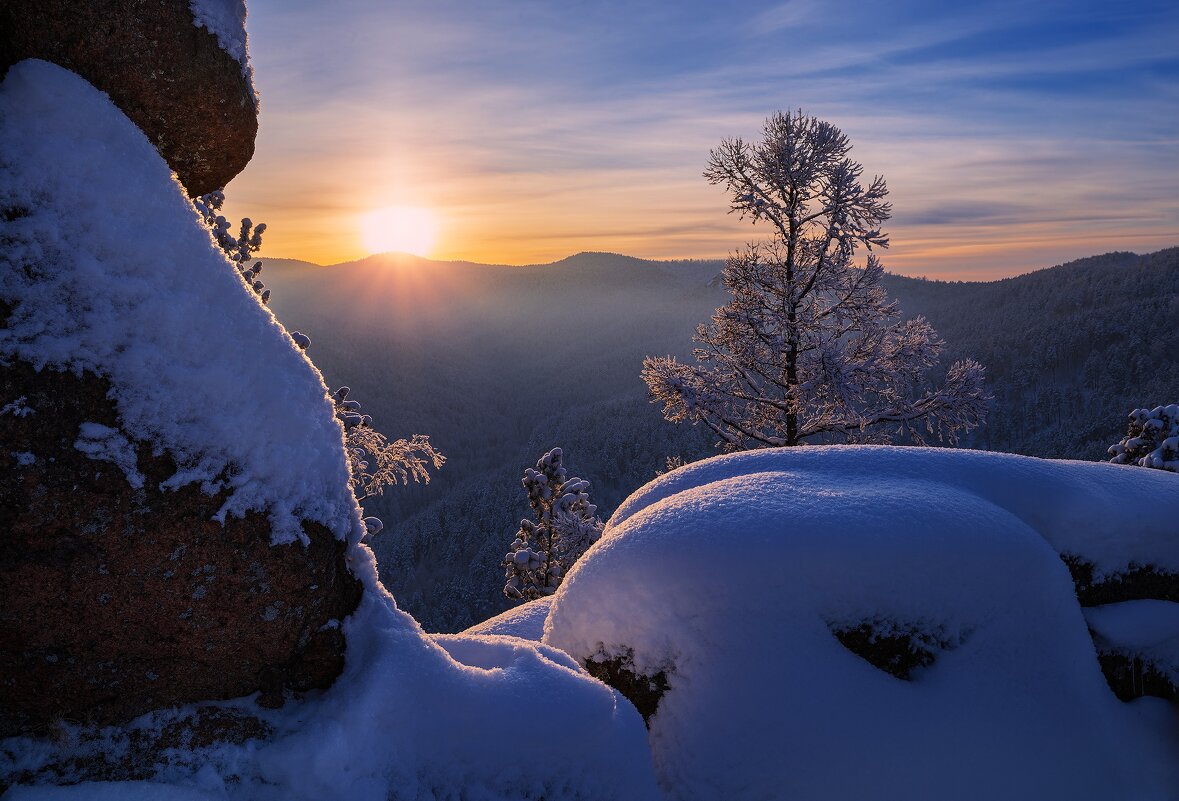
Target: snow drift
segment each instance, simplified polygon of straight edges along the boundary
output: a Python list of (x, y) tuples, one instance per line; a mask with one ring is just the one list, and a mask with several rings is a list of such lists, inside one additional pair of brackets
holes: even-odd
[[(650, 741), (661, 783), (670, 796), (682, 799), (1013, 798), (1170, 798), (1179, 783), (1179, 736), (1171, 709), (1154, 698), (1123, 705), (1106, 686), (1062, 553), (1078, 554), (1108, 575), (1139, 563), (1179, 569), (1179, 481), (1175, 476), (1133, 468), (940, 449), (836, 446), (769, 450), (714, 458), (669, 473), (631, 495), (610, 521), (602, 539), (572, 571), (554, 600), (543, 640), (582, 660), (621, 660), (640, 676), (664, 675), (668, 686), (650, 723)], [(876, 641), (899, 636), (928, 657), (904, 680), (846, 648), (839, 636), (859, 629)]]

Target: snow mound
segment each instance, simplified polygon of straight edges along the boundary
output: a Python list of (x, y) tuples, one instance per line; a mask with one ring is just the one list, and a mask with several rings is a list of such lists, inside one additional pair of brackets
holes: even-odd
[(930, 481), (964, 490), (1009, 512), (1044, 537), (1059, 554), (1081, 557), (1095, 566), (1095, 580), (1125, 572), (1131, 565), (1151, 565), (1171, 573), (1179, 570), (1179, 475), (1100, 463), (1042, 459), (988, 452), (934, 448), (843, 446), (771, 450), (710, 459), (686, 466), (646, 484), (622, 503), (609, 522), (615, 528), (637, 513), (676, 493), (733, 476), (733, 458), (750, 470), (796, 469), (819, 481), (824, 477), (841, 486), (853, 486), (879, 479)]
[[(305, 710), (297, 732), (258, 753), (261, 780), (286, 788), (278, 797), (318, 799), (450, 798), (647, 799), (658, 797), (642, 722), (632, 708), (606, 687), (589, 677), (563, 652), (513, 638), (440, 636), (433, 643), (408, 616), (395, 609), (387, 593), (366, 592), (361, 609), (345, 624), (349, 647), (345, 674), (320, 702)], [(535, 722), (544, 732), (543, 756), (532, 752), (513, 734), (539, 699), (544, 699)]]
[[(358, 507), (351, 493), (341, 431), (321, 376), (216, 246), (178, 182), (145, 136), (100, 92), (73, 73), (41, 61), (26, 61), (12, 67), (0, 91), (0, 230), (0, 252), (7, 267), (0, 271), (0, 299), (12, 309), (6, 328), (0, 330), (0, 359), (21, 359), (38, 368), (94, 373), (109, 378), (121, 428), (131, 440), (171, 454), (180, 467), (165, 488), (197, 483), (208, 493), (224, 490), (229, 494), (218, 518), (257, 510), (269, 513), (275, 544), (304, 539), (300, 519), (319, 521), (341, 538), (363, 536)], [(130, 443), (109, 435), (98, 441), (82, 432), (79, 446), (94, 458), (108, 458), (120, 466), (135, 485)], [(160, 254), (186, 254), (181, 260)]]
[[(1111, 466), (949, 450), (881, 447), (806, 447), (721, 456), (671, 472), (636, 492), (616, 511), (599, 543), (572, 570), (553, 602), (543, 639), (583, 661), (620, 660), (641, 677), (663, 674), (667, 687), (650, 722), (650, 741), (661, 785), (672, 798), (1166, 799), (1179, 784), (1179, 731), (1165, 703), (1151, 698), (1124, 705), (1111, 694), (1102, 674), (1061, 551), (1079, 553), (1111, 572), (1144, 558), (1171, 568), (1179, 563), (1177, 484), (1172, 476)], [(916, 664), (906, 673), (874, 660), (892, 638)]]
[(539, 642), (543, 634), (544, 624), (549, 612), (552, 600), (551, 596), (523, 604), (482, 622), (466, 630), (463, 634), (476, 635), (501, 635), (512, 636), (531, 641)]

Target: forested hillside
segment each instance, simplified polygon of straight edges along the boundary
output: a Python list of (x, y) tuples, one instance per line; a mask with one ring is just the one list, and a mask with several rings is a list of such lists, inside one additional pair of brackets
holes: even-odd
[[(584, 253), (549, 265), (514, 267), (434, 262), (407, 256), (380, 256), (329, 268), (278, 259), (266, 261), (264, 277), (275, 293), (270, 305), (287, 327), (312, 337), (311, 355), (333, 387), (345, 384), (390, 438), (425, 432), (449, 459), (430, 486), (393, 489), (364, 505), (389, 526), (374, 542), (385, 584), (428, 630), (459, 630), (504, 608), (500, 561), (527, 506), (519, 481), (522, 471), (553, 445), (564, 447), (571, 470), (592, 482), (591, 495), (604, 515), (664, 466), (668, 456), (695, 459), (714, 452), (705, 432), (668, 425), (648, 402), (638, 369), (645, 354), (690, 355), (692, 332), (726, 296), (711, 280), (723, 266), (717, 261), (653, 262), (609, 254)], [(906, 315), (925, 314), (946, 342), (945, 361), (971, 355), (986, 365), (994, 402), (988, 424), (964, 445), (1055, 458), (1097, 459), (1122, 435), (1130, 408), (1172, 402), (1179, 383), (1179, 353), (1173, 344), (1179, 317), (1179, 252), (1179, 247), (1146, 256), (1111, 253), (988, 284), (885, 277)]]
[(888, 286), (907, 314), (924, 314), (947, 342), (945, 356), (950, 360), (970, 355), (985, 365), (994, 402), (988, 424), (969, 443), (972, 447), (1052, 458), (1103, 459), (1107, 448), (1125, 434), (1127, 413), (1135, 407), (1172, 403), (1179, 387), (1179, 247), (1151, 254), (1111, 253), (1016, 277), (988, 283), (949, 283), (890, 276)]

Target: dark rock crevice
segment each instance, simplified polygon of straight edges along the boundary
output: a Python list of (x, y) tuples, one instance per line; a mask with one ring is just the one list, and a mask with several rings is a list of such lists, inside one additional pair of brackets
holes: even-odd
[(843, 646), (875, 667), (901, 680), (911, 681), (915, 671), (932, 666), (939, 653), (958, 647), (962, 640), (955, 641), (924, 626), (902, 623), (881, 618), (864, 621), (856, 625), (829, 624), (829, 629)]
[(1146, 696), (1155, 697), (1179, 703), (1179, 687), (1172, 680), (1166, 671), (1150, 661), (1139, 656), (1118, 651), (1105, 651), (1099, 650), (1097, 656), (1102, 671), (1111, 690), (1121, 701), (1129, 701)]
[[(1097, 579), (1094, 564), (1074, 554), (1062, 554), (1061, 558), (1068, 568), (1074, 583), (1077, 598), (1083, 608), (1143, 600), (1155, 600), (1179, 603), (1179, 574), (1150, 565), (1132, 563), (1122, 572)], [(1119, 699), (1126, 701), (1145, 696), (1157, 697), (1179, 703), (1179, 687), (1172, 681), (1166, 668), (1155, 664), (1148, 656), (1110, 647), (1090, 629), (1101, 669), (1111, 690)]]
[(633, 649), (625, 649), (621, 656), (608, 656), (603, 652), (584, 660), (584, 666), (588, 673), (619, 692), (634, 705), (649, 728), (651, 719), (657, 711), (661, 700), (670, 687), (669, 680), (669, 670), (661, 670), (651, 675), (642, 674), (635, 670)]
[(1067, 566), (1072, 577), (1079, 602), (1083, 607), (1096, 606), (1133, 600), (1153, 599), (1179, 602), (1179, 573), (1174, 573), (1149, 565), (1131, 563), (1125, 571), (1095, 580), (1095, 567), (1093, 563), (1073, 554), (1062, 554), (1061, 558)]

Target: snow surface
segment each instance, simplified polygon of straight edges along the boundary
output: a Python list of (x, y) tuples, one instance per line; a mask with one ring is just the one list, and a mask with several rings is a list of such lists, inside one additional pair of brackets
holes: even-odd
[(193, 788), (178, 787), (150, 782), (90, 782), (68, 786), (15, 787), (3, 796), (4, 801), (219, 801), (223, 796)]
[(1172, 681), (1179, 683), (1179, 603), (1161, 600), (1141, 599), (1137, 600), (1084, 608), (1085, 619), (1095, 635), (1095, 642), (1104, 649), (1143, 657), (1155, 663), (1168, 673)]
[[(193, 754), (176, 751), (173, 764), (160, 765), (149, 794), (142, 784), (82, 784), (73, 789), (12, 790), (3, 800), (116, 798), (293, 800), (322, 801), (383, 801), (387, 799), (600, 799), (604, 801), (659, 800), (643, 722), (630, 704), (582, 671), (568, 655), (556, 649), (510, 637), (442, 635), (432, 640), (375, 583), (375, 564), (365, 546), (356, 546), (357, 568), (367, 585), (359, 610), (343, 624), (348, 642), (345, 672), (331, 689), (277, 711), (262, 710), (247, 701), (240, 708), (265, 719), (278, 731), (271, 743), (224, 744)], [(5, 746), (16, 755), (8, 758), (28, 768), (40, 764), (42, 743), (9, 740), (0, 744), (0, 764)], [(145, 795), (123, 794), (129, 787)]]
[(199, 28), (205, 28), (217, 38), (219, 47), (242, 65), (243, 74), (247, 74), (249, 65), (247, 39), (245, 26), (247, 15), (245, 0), (190, 0), (189, 7), (193, 16), (194, 25)]
[(1009, 512), (1046, 539), (1058, 553), (1078, 556), (1094, 564), (1097, 580), (1125, 571), (1132, 565), (1150, 565), (1179, 573), (1179, 475), (1096, 462), (1049, 460), (998, 453), (939, 448), (840, 446), (774, 450), (705, 460), (680, 468), (643, 486), (622, 503), (608, 523), (615, 528), (640, 511), (686, 489), (731, 477), (729, 458), (752, 460), (748, 469), (799, 470), (816, 480), (823, 477), (842, 486), (873, 482), (881, 478), (923, 481), (965, 490)]
[(219, 519), (257, 509), (269, 513), (275, 544), (304, 539), (299, 519), (319, 521), (341, 538), (359, 539), (365, 532), (349, 484), (341, 431), (321, 376), (218, 249), (184, 192), (150, 142), (103, 94), (71, 72), (45, 62), (26, 61), (12, 67), (0, 91), (0, 208), (23, 210), (27, 214), (0, 216), (0, 240), (7, 269), (0, 271), (0, 297), (13, 307), (8, 327), (0, 331), (0, 358), (18, 358), (40, 368), (95, 373), (109, 378), (123, 436), (170, 453), (180, 466), (165, 488), (198, 483), (208, 492), (228, 491)]
[(525, 603), (482, 622), (466, 630), (463, 634), (494, 635), (502, 635), (516, 637), (531, 641), (539, 642), (542, 638), (545, 621), (549, 613), (553, 597), (549, 596)]
[[(554, 599), (543, 640), (579, 658), (631, 655), (638, 672), (666, 671), (670, 687), (651, 720), (650, 741), (661, 785), (672, 799), (941, 799), (1172, 799), (1179, 784), (1179, 727), (1167, 703), (1153, 698), (1123, 705), (1107, 688), (1068, 572), (1055, 549), (1081, 553), (1112, 572), (1135, 560), (1176, 565), (1178, 498), (1176, 476), (1114, 466), (936, 449), (837, 446), (778, 449), (718, 457), (675, 470), (637, 491), (616, 511), (602, 538), (572, 570)], [(832, 631), (878, 620), (947, 644), (906, 682), (845, 649)]]

